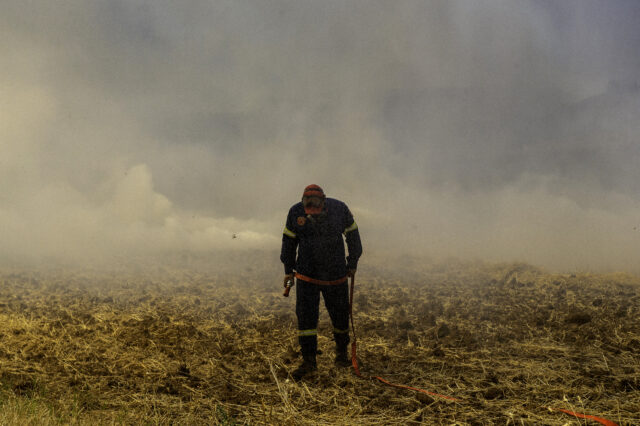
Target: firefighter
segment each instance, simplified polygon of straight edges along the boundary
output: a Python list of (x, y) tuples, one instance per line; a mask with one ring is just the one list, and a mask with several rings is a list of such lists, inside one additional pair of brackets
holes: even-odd
[[(349, 301), (348, 278), (354, 276), (362, 249), (358, 227), (346, 204), (336, 199), (326, 198), (322, 189), (317, 185), (309, 185), (304, 189), (302, 200), (290, 208), (283, 233), (281, 256), (285, 271), (284, 286), (296, 277), (296, 311), (298, 326), (298, 338), (303, 359), (302, 364), (292, 373), (292, 377), (298, 380), (316, 370), (317, 338), (317, 327), (319, 315), (319, 299), (322, 295), (333, 326), (333, 334), (336, 345), (335, 365), (340, 366), (350, 366), (350, 361), (347, 352), (349, 340), (348, 326), (349, 322)], [(343, 236), (347, 243), (348, 253), (346, 257)]]

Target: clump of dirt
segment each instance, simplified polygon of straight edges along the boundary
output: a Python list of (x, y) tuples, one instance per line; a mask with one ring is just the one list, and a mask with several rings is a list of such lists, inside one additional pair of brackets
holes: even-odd
[(568, 315), (565, 321), (570, 324), (582, 325), (590, 322), (592, 319), (590, 314), (583, 312), (573, 312)]

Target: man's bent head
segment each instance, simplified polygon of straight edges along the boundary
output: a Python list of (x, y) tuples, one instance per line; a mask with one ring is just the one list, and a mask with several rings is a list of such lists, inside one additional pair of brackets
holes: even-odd
[(306, 187), (303, 193), (302, 201), (306, 214), (317, 214), (321, 213), (324, 206), (325, 195), (321, 187), (315, 184), (311, 184)]

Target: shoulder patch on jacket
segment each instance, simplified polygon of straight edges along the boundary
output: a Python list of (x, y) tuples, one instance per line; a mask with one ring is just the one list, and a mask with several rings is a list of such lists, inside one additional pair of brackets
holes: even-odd
[(299, 216), (297, 219), (297, 223), (300, 227), (301, 226), (305, 225), (306, 221), (306, 218), (303, 216)]

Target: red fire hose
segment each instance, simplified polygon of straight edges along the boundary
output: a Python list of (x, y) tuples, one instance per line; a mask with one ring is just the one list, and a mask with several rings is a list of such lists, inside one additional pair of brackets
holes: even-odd
[[(359, 377), (364, 377), (360, 372), (357, 359), (357, 341), (353, 317), (353, 303), (355, 276), (352, 276), (351, 280), (349, 300), (349, 313), (351, 320), (351, 326), (353, 334), (353, 341), (351, 347), (352, 366)], [(378, 376), (369, 376), (389, 386), (411, 390), (442, 398), (450, 401), (461, 402), (460, 399), (444, 395), (418, 388), (405, 385), (391, 383), (383, 378)], [(596, 416), (578, 413), (573, 411), (561, 409), (553, 409), (556, 411), (562, 412), (566, 414), (574, 416), (577, 418), (588, 419), (593, 420), (607, 426), (618, 426), (615, 422)]]

